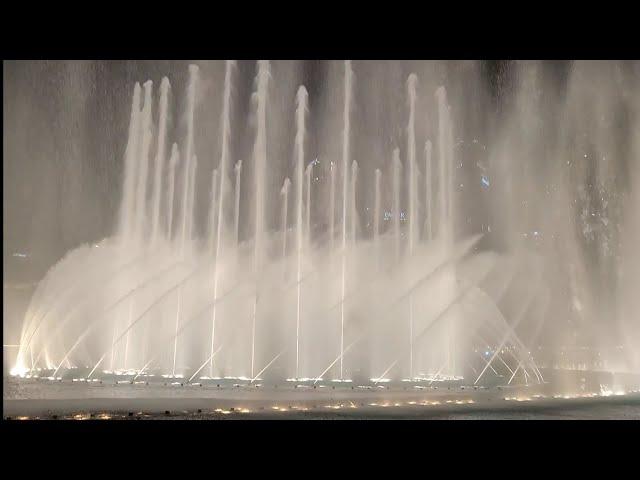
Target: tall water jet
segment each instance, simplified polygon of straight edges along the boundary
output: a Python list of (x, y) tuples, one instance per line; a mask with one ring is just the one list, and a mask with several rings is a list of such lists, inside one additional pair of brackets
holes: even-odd
[(336, 170), (335, 162), (331, 161), (330, 164), (330, 192), (328, 221), (329, 231), (329, 243), (330, 241), (329, 250), (331, 255), (333, 256), (335, 240), (334, 238), (335, 236), (335, 192)]
[[(195, 102), (198, 74), (199, 68), (193, 64), (189, 66), (189, 84), (187, 92), (187, 132), (184, 169), (182, 212), (182, 230), (180, 248), (180, 256), (184, 259), (188, 220), (191, 216), (189, 209), (189, 202), (190, 194), (189, 190), (191, 175), (191, 162), (194, 160), (192, 155), (194, 138), (194, 120)], [(176, 373), (176, 368), (179, 325), (183, 299), (183, 285), (181, 285), (178, 291), (178, 303), (176, 311), (175, 333), (173, 355), (172, 376), (175, 377)]]
[(128, 140), (125, 155), (125, 168), (123, 192), (120, 211), (120, 222), (119, 231), (124, 240), (128, 240), (133, 222), (136, 183), (135, 178), (138, 149), (138, 140), (140, 129), (140, 111), (141, 89), (140, 84), (136, 82), (132, 100)]
[[(447, 103), (446, 91), (444, 87), (439, 87), (436, 91), (438, 110), (439, 190), (440, 215), (439, 224), (439, 231), (446, 259), (450, 256), (453, 242), (453, 212), (452, 205), (454, 192), (453, 187), (453, 154), (452, 131), (449, 107)], [(454, 343), (454, 329), (455, 317), (453, 314), (451, 319), (447, 323), (446, 358), (449, 374), (455, 374)], [(446, 275), (444, 282), (445, 289), (453, 298), (456, 294), (456, 282), (455, 273)]]
[(222, 195), (218, 196), (217, 192), (218, 188), (218, 170), (214, 169), (212, 173), (211, 199), (210, 214), (210, 224), (209, 233), (211, 245), (210, 250), (214, 258), (213, 269), (213, 299), (214, 303), (212, 313), (212, 319), (210, 341), (210, 353), (209, 357), (210, 367), (210, 377), (213, 377), (213, 364), (216, 323), (216, 313), (217, 307), (216, 303), (217, 293), (217, 283), (219, 263), (218, 253), (220, 240), (217, 235), (222, 219), (218, 208)]
[[(217, 238), (216, 231), (217, 233), (218, 209), (217, 207), (219, 200), (217, 192), (219, 183), (218, 182), (218, 170), (214, 169), (212, 173), (211, 190), (211, 197), (209, 217), (209, 226), (210, 254), (215, 257), (217, 249)], [(214, 278), (215, 276), (215, 271), (217, 268), (214, 264)]]
[(149, 152), (152, 136), (151, 128), (152, 112), (152, 90), (153, 82), (150, 80), (144, 83), (145, 96), (144, 97), (144, 105), (142, 110), (141, 119), (142, 140), (139, 153), (135, 209), (134, 235), (142, 236), (144, 232), (144, 223), (146, 216), (146, 192), (148, 180), (148, 172)]
[(234, 203), (234, 239), (233, 243), (237, 251), (239, 239), (239, 223), (240, 201), (241, 172), (242, 168), (242, 160), (238, 160), (234, 166), (235, 178), (235, 185), (234, 192), (235, 196)]
[(167, 217), (166, 221), (167, 233), (167, 239), (171, 241), (172, 235), (173, 223), (174, 201), (176, 175), (176, 170), (180, 157), (178, 147), (176, 143), (173, 142), (171, 156), (169, 162), (169, 174), (167, 182), (169, 188), (167, 196)]
[(190, 212), (188, 220), (188, 232), (187, 234), (190, 241), (193, 240), (193, 234), (195, 219), (195, 180), (198, 163), (197, 157), (195, 154), (192, 159), (190, 167), (189, 182), (189, 193), (190, 191), (188, 206), (188, 212)]
[(439, 180), (439, 222), (440, 234), (443, 235), (444, 244), (448, 245), (451, 240), (452, 229), (451, 208), (451, 203), (453, 192), (452, 158), (450, 158), (452, 153), (449, 111), (449, 107), (447, 103), (445, 87), (439, 87), (436, 92), (437, 103), (438, 107), (438, 146), (439, 156), (438, 160)]
[(152, 217), (151, 236), (153, 246), (157, 243), (160, 231), (160, 212), (162, 184), (162, 176), (164, 168), (166, 140), (167, 121), (168, 113), (168, 97), (170, 86), (169, 81), (167, 77), (163, 77), (160, 87), (159, 123), (156, 153), (154, 164), (155, 175), (153, 184), (152, 211)]
[(235, 61), (228, 59), (225, 63), (225, 75), (223, 99), (222, 120), (222, 145), (221, 156), (218, 168), (220, 172), (220, 184), (218, 194), (217, 206), (218, 210), (215, 246), (215, 263), (213, 277), (213, 300), (214, 302), (212, 314), (211, 342), (210, 353), (210, 376), (213, 377), (214, 345), (215, 326), (217, 310), (217, 302), (219, 277), (218, 273), (222, 250), (222, 239), (224, 223), (224, 209), (226, 194), (225, 188), (227, 179), (226, 175), (227, 164), (229, 161), (229, 142), (231, 131), (231, 78), (232, 70), (235, 65)]
[(313, 162), (306, 167), (305, 172), (306, 193), (305, 224), (305, 241), (307, 245), (307, 249), (310, 250), (311, 246), (311, 194), (312, 188)]
[(191, 163), (193, 159), (194, 125), (194, 121), (195, 101), (199, 67), (193, 64), (189, 66), (189, 83), (187, 91), (187, 130), (186, 145), (184, 157), (184, 165), (182, 213), (182, 227), (180, 253), (183, 257), (186, 242), (188, 222), (192, 213), (188, 210), (190, 195)]
[[(220, 172), (220, 188), (219, 192), (220, 200), (218, 203), (218, 217), (222, 218), (225, 202), (224, 202), (226, 195), (225, 188), (227, 177), (227, 166), (229, 162), (229, 144), (231, 132), (231, 92), (232, 70), (235, 66), (235, 61), (229, 59), (225, 64), (225, 78), (223, 98), (222, 125), (222, 145), (220, 161), (218, 168)], [(224, 223), (220, 223), (217, 232), (218, 244), (222, 235)]]
[(357, 184), (358, 164), (355, 159), (352, 163), (351, 171), (350, 188), (350, 208), (351, 244), (352, 249), (354, 249), (356, 244), (356, 239), (358, 220), (357, 206), (356, 202)]
[[(409, 190), (409, 212), (408, 254), (410, 258), (413, 254), (413, 251), (416, 233), (417, 215), (417, 200), (416, 169), (415, 122), (415, 111), (417, 75), (413, 73), (408, 76), (407, 84), (409, 104), (408, 141), (407, 150), (408, 154)], [(409, 378), (413, 380), (413, 296), (411, 293), (408, 300), (409, 310)]]
[[(333, 282), (336, 268), (335, 259), (335, 240), (336, 190), (336, 175), (337, 165), (332, 159), (329, 163), (330, 174), (329, 197), (328, 226), (329, 247), (328, 256), (328, 263), (326, 284), (333, 286)], [(330, 335), (326, 337), (329, 339)]]
[(347, 213), (348, 191), (348, 178), (349, 158), (350, 152), (349, 148), (350, 134), (350, 116), (352, 89), (352, 79), (353, 73), (350, 60), (345, 60), (344, 67), (344, 93), (343, 126), (342, 161), (343, 177), (343, 207), (342, 250), (342, 272), (341, 291), (342, 295), (341, 302), (341, 323), (340, 346), (340, 380), (344, 379), (343, 363), (344, 353), (344, 333), (345, 311), (346, 278), (347, 244)]
[[(144, 102), (140, 118), (141, 141), (139, 145), (136, 192), (135, 197), (134, 217), (133, 230), (131, 234), (135, 239), (142, 240), (144, 233), (146, 214), (146, 194), (148, 175), (148, 160), (149, 152), (152, 136), (151, 128), (152, 116), (152, 81), (148, 80), (144, 85)], [(127, 362), (129, 346), (131, 339), (132, 332), (127, 330), (124, 365), (125, 370), (127, 367)], [(132, 297), (129, 302), (129, 312), (126, 324), (128, 329), (131, 318), (135, 297)]]
[(283, 199), (282, 212), (282, 225), (283, 239), (282, 256), (283, 260), (286, 259), (287, 244), (287, 240), (288, 204), (288, 195), (291, 183), (288, 177), (285, 179), (280, 193)]
[(375, 169), (375, 188), (374, 207), (373, 230), (376, 263), (376, 267), (379, 271), (380, 265), (380, 226), (381, 204), (381, 169)]
[(255, 95), (257, 99), (256, 118), (257, 127), (253, 153), (254, 167), (255, 206), (254, 259), (254, 267), (257, 273), (262, 266), (263, 258), (263, 239), (265, 227), (265, 187), (267, 160), (266, 112), (268, 82), (270, 75), (270, 65), (268, 61), (262, 60), (258, 62), (258, 71), (256, 79), (257, 86)]
[(400, 153), (398, 147), (393, 150), (392, 162), (393, 176), (392, 180), (393, 206), (392, 205), (393, 213), (393, 233), (395, 253), (395, 263), (399, 262), (400, 256), (401, 231), (400, 227), (401, 211), (400, 199), (401, 177), (402, 165), (400, 159)]
[(303, 250), (303, 187), (304, 153), (305, 115), (307, 107), (307, 101), (308, 95), (305, 86), (300, 86), (297, 92), (296, 99), (296, 135), (295, 139), (296, 157), (296, 233), (297, 243), (296, 247), (297, 261), (297, 273), (296, 277), (297, 287), (296, 326), (296, 360), (295, 379), (299, 378), (299, 354), (301, 303), (302, 258)]
[[(262, 59), (258, 62), (257, 85), (257, 109), (256, 113), (257, 123), (257, 128), (253, 154), (254, 158), (255, 209), (254, 257), (254, 271), (256, 286), (258, 282), (258, 275), (262, 267), (263, 257), (263, 241), (265, 218), (265, 190), (267, 155), (266, 118), (266, 110), (268, 82), (270, 75), (270, 62)], [(254, 377), (255, 353), (255, 336), (258, 296), (256, 287), (252, 320), (251, 337), (251, 377)]]
[(431, 159), (432, 155), (432, 144), (430, 140), (425, 141), (425, 214), (426, 218), (425, 223), (425, 237), (428, 242), (432, 239), (432, 230), (433, 226), (432, 219), (433, 216), (432, 211), (432, 195), (433, 191), (432, 176), (432, 163)]
[(409, 182), (409, 201), (408, 210), (409, 232), (408, 239), (409, 255), (413, 255), (413, 248), (417, 233), (417, 186), (416, 163), (415, 118), (416, 90), (417, 76), (413, 72), (408, 78), (407, 84), (409, 105), (409, 114), (407, 142), (407, 155)]

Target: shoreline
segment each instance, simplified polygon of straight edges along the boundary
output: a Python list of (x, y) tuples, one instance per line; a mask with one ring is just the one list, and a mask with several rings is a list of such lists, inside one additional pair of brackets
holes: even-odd
[[(319, 391), (291, 388), (229, 388), (169, 387), (130, 385), (114, 385), (92, 386), (72, 384), (49, 384), (42, 382), (15, 382), (22, 390), (17, 397), (7, 397), (7, 379), (3, 398), (3, 418), (27, 417), (31, 419), (206, 419), (412, 419), (483, 418), (582, 418), (603, 418), (621, 418), (640, 419), (640, 392), (636, 391), (619, 394), (606, 394), (584, 393), (552, 395), (544, 392), (541, 385), (473, 390), (465, 389), (414, 390), (410, 389), (360, 390), (343, 389)], [(610, 415), (606, 410), (616, 411)]]

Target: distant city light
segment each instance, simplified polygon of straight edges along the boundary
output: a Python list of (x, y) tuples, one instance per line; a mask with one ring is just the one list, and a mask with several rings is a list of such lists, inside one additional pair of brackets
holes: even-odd
[[(384, 220), (387, 221), (392, 219), (393, 218), (394, 218), (393, 212), (387, 211), (385, 211), (383, 215)], [(400, 218), (401, 220), (405, 220), (406, 218), (406, 212), (400, 212)]]

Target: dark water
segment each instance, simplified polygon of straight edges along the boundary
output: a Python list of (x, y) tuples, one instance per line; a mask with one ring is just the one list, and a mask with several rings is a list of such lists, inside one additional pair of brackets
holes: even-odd
[(140, 411), (108, 411), (102, 410), (95, 412), (85, 410), (77, 413), (60, 414), (51, 412), (34, 415), (4, 415), (10, 419), (32, 419), (101, 420), (107, 419), (118, 420), (314, 420), (640, 420), (640, 405), (613, 405), (601, 404), (577, 407), (561, 407), (539, 409), (501, 410), (503, 409), (487, 410), (478, 409), (466, 412), (431, 412), (424, 410), (420, 412), (388, 413), (381, 410), (337, 413), (317, 411), (303, 412), (253, 412), (249, 413), (235, 412), (223, 413), (212, 411), (170, 411), (169, 413)]
[[(347, 412), (341, 413), (312, 411), (314, 412), (283, 412), (279, 414), (257, 412), (245, 414), (200, 414), (194, 413), (188, 414), (156, 415), (143, 416), (139, 419), (177, 419), (181, 420), (232, 419), (236, 418), (260, 420), (275, 419), (320, 420), (640, 420), (640, 403), (618, 405), (602, 404), (574, 407), (567, 407), (559, 406), (542, 409), (526, 409), (510, 410), (506, 409), (486, 410), (479, 409), (466, 412), (459, 411), (453, 412), (430, 412), (425, 410), (410, 412), (387, 413), (380, 410), (364, 412)], [(119, 416), (123, 419), (132, 418), (127, 415)]]

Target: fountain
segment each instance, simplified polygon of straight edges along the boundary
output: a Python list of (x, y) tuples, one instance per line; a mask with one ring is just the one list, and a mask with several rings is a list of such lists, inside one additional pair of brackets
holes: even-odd
[[(464, 170), (468, 158), (464, 155), (449, 90), (413, 73), (406, 76), (406, 127), (373, 162), (354, 146), (362, 146), (360, 116), (358, 65), (346, 60), (341, 66), (341, 88), (336, 90), (342, 112), (330, 121), (342, 130), (333, 140), (342, 150), (331, 158), (315, 156), (313, 91), (300, 84), (286, 109), (295, 132), (282, 136), (273, 120), (273, 93), (279, 69), (267, 61), (258, 61), (246, 144), (254, 145), (248, 162), (242, 162), (236, 137), (244, 132), (233, 116), (241, 99), (232, 97), (237, 62), (226, 61), (222, 89), (220, 154), (215, 160), (200, 148), (196, 132), (200, 113), (209, 104), (201, 100), (202, 70), (190, 65), (184, 112), (186, 132), (183, 140), (170, 125), (170, 79), (161, 78), (157, 116), (153, 109), (154, 93), (151, 79), (133, 90), (117, 231), (97, 244), (78, 247), (53, 266), (36, 291), (25, 316), (13, 373), (27, 377), (51, 370), (54, 379), (80, 368), (84, 379), (124, 376), (133, 380), (154, 376), (184, 384), (229, 382), (251, 386), (266, 382), (314, 386), (401, 382), (412, 385), (501, 383), (544, 384), (550, 361), (538, 359), (539, 322), (550, 294), (543, 268), (534, 267), (542, 254), (525, 249), (521, 236), (509, 236), (504, 251), (483, 246), (494, 234), (490, 228), (472, 231)], [(513, 152), (519, 138), (514, 132), (488, 155), (507, 186), (515, 178), (525, 186), (528, 173), (519, 178), (503, 152)], [(274, 142), (285, 142), (294, 152), (285, 169), (275, 169)], [(633, 352), (638, 331), (622, 318), (619, 329), (630, 332), (626, 349)], [(579, 272), (570, 285), (576, 298), (589, 288)], [(206, 227), (199, 228), (198, 204), (206, 197)], [(535, 109), (530, 104), (521, 115), (533, 130)], [(562, 221), (548, 223), (566, 238), (573, 238)], [(577, 241), (565, 244), (579, 270)], [(506, 231), (515, 231), (516, 215), (505, 215)], [(477, 188), (490, 185), (483, 168)], [(523, 274), (531, 288), (524, 294), (519, 290)], [(573, 97), (584, 98), (579, 79)], [(196, 179), (207, 176), (207, 191)], [(557, 187), (556, 199), (569, 190)], [(630, 220), (628, 232), (638, 230)], [(425, 126), (424, 116), (435, 118)]]

